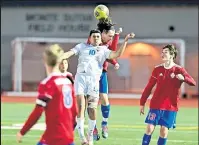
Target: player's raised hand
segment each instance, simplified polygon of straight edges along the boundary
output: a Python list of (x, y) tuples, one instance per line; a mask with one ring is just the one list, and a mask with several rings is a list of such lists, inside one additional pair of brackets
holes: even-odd
[(176, 77), (178, 79), (181, 81), (184, 81), (184, 76), (181, 74), (177, 74)]
[(122, 28), (118, 28), (120, 29), (115, 33), (118, 34), (122, 33), (123, 29), (122, 31)]
[(128, 41), (129, 38), (134, 38), (135, 36), (135, 34), (133, 33), (129, 33), (131, 34), (127, 34), (125, 38), (125, 41)]
[(23, 136), (19, 131), (16, 136), (17, 142), (20, 143), (22, 142), (22, 138)]
[(114, 67), (114, 69), (118, 70), (120, 66), (117, 62)]
[(145, 106), (140, 106), (140, 115), (144, 115), (144, 112)]

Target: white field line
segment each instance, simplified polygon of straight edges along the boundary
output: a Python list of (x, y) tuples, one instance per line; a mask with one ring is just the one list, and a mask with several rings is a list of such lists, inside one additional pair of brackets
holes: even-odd
[[(193, 126), (194, 127), (198, 126), (199, 127), (198, 123), (177, 123), (177, 127), (189, 127)], [(13, 122), (9, 121), (4, 121), (6, 122), (1, 122), (1, 125), (6, 125), (11, 124), (16, 125), (18, 124), (13, 124)], [(141, 123), (136, 122), (132, 124), (129, 124), (129, 126), (140, 125), (147, 125), (144, 123), (145, 122)], [(118, 124), (123, 125), (122, 123), (124, 122), (115, 122), (115, 124), (116, 124), (120, 125)], [(37, 123), (40, 124), (46, 124), (44, 123)], [(24, 123), (18, 123), (19, 125)]]
[[(115, 141), (119, 140), (130, 141), (141, 141), (142, 139), (138, 138), (132, 139), (134, 138), (127, 138), (121, 137), (123, 138), (116, 137), (118, 138), (113, 138), (109, 137), (108, 140)], [(198, 141), (188, 140), (168, 140), (168, 142), (178, 143), (198, 143)], [(6, 134), (2, 135), (1, 133), (1, 137), (8, 137), (8, 138), (12, 137), (16, 137), (16, 135), (12, 134)], [(29, 138), (37, 138), (37, 140), (39, 136), (35, 135), (27, 135), (24, 137)], [(152, 139), (151, 141), (153, 142), (157, 142), (157, 140)], [(26, 142), (30, 141), (31, 140), (26, 140)], [(77, 137), (76, 139), (78, 139)], [(198, 144), (194, 144), (196, 145)]]
[[(117, 124), (113, 125), (109, 125), (109, 128), (114, 128), (121, 129), (119, 128), (126, 129), (145, 129), (146, 127), (146, 125), (128, 125), (120, 124)], [(198, 130), (199, 128), (198, 126), (177, 126), (176, 130)], [(1, 128), (4, 129), (9, 128), (16, 129), (14, 128), (19, 129), (23, 126), (23, 123), (18, 123), (20, 124), (14, 124), (10, 126), (7, 125), (3, 126), (5, 125), (1, 125)], [(39, 123), (35, 125), (34, 124), (33, 129), (40, 130), (45, 130), (45, 123)], [(88, 127), (86, 124), (85, 127)]]
[[(118, 126), (131, 127), (133, 127), (138, 126), (136, 127), (140, 126), (144, 126), (147, 124), (143, 123), (140, 123), (136, 122), (132, 124), (126, 125), (122, 124), (122, 122), (116, 122), (116, 123), (112, 125), (111, 123), (110, 125), (111, 127)], [(199, 125), (197, 123), (193, 124), (195, 123), (190, 124), (186, 123), (188, 124), (184, 123), (180, 123), (176, 125), (178, 126), (177, 127), (183, 128), (183, 127), (187, 128), (192, 127), (197, 127), (197, 125), (199, 129)], [(24, 123), (22, 123), (13, 124), (13, 122), (1, 122), (1, 125), (5, 125), (12, 124), (12, 126), (20, 126)], [(41, 126), (39, 125), (43, 126), (46, 124), (43, 122), (41, 123), (37, 123), (36, 125)]]
[[(114, 130), (131, 132), (136, 131), (143, 132), (145, 130), (145, 126), (133, 126), (117, 125), (111, 125), (109, 126), (110, 130)], [(173, 133), (173, 132), (184, 133), (197, 134), (198, 132), (198, 127), (184, 127), (178, 130), (175, 130), (171, 129), (170, 132)], [(10, 130), (17, 130), (21, 129), (23, 124), (14, 124), (11, 126), (1, 126), (1, 129)], [(30, 129), (33, 130), (44, 131), (45, 129), (45, 124), (43, 123), (39, 123), (35, 125)], [(88, 128), (87, 124), (86, 126), (85, 124), (85, 128)]]

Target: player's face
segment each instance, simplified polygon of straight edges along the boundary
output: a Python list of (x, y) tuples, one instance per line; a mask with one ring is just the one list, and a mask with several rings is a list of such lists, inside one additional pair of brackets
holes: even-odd
[(68, 68), (68, 61), (66, 60), (64, 60), (60, 63), (59, 68), (61, 72), (66, 72)]
[(92, 35), (91, 33), (90, 42), (93, 46), (99, 46), (100, 43), (101, 45), (101, 34), (99, 33), (93, 33)]
[(115, 30), (109, 30), (108, 32), (104, 31), (102, 34), (102, 41), (103, 43), (107, 43), (107, 42), (112, 40), (115, 34)]
[(169, 48), (166, 48), (162, 50), (162, 52), (161, 57), (163, 61), (173, 60), (173, 55), (170, 54)]

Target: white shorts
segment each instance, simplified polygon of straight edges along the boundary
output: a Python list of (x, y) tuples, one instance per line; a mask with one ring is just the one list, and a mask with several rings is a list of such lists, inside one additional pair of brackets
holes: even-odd
[(89, 95), (93, 97), (98, 97), (99, 99), (99, 84), (100, 76), (93, 77), (95, 76), (90, 76), (83, 74), (76, 74), (75, 77), (74, 85), (75, 89), (75, 95)]

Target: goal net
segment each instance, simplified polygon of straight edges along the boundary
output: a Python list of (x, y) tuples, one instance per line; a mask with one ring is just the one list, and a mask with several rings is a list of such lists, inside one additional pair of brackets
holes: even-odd
[[(161, 64), (161, 60), (160, 56), (163, 46), (167, 44), (173, 44), (177, 46), (178, 50), (178, 56), (176, 62), (184, 67), (185, 63), (185, 42), (180, 39), (130, 39), (128, 45), (123, 56), (117, 60), (120, 65), (119, 70), (115, 70), (113, 66), (110, 63), (108, 72), (109, 86), (110, 97), (116, 98), (121, 96), (124, 98), (139, 98), (148, 80), (155, 65)], [(87, 39), (67, 38), (52, 38), (30, 37), (19, 38), (15, 38), (12, 42), (12, 46), (14, 54), (13, 67), (13, 90), (12, 95), (16, 95), (18, 94), (28, 96), (35, 96), (39, 82), (46, 77), (45, 69), (43, 64), (42, 55), (46, 46), (55, 43), (61, 45), (65, 51), (67, 51), (74, 47), (76, 44), (87, 41)], [(69, 71), (75, 75), (77, 66), (77, 57), (72, 57), (69, 61)], [(184, 84), (181, 89), (181, 93), (185, 93)], [(118, 48), (123, 41), (123, 39), (120, 39)]]

